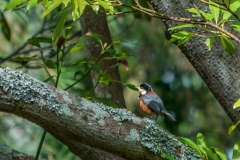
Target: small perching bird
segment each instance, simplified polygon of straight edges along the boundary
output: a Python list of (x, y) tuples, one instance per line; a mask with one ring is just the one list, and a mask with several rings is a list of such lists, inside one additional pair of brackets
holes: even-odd
[(176, 121), (175, 117), (172, 115), (166, 110), (160, 97), (154, 92), (153, 91), (152, 87), (148, 84), (146, 83), (144, 83), (139, 86), (141, 87), (137, 87), (138, 90), (140, 94), (139, 97), (140, 102), (140, 106), (146, 113), (153, 114), (155, 113), (157, 116), (155, 120), (157, 120), (157, 119), (160, 114), (161, 116), (166, 115), (174, 121)]

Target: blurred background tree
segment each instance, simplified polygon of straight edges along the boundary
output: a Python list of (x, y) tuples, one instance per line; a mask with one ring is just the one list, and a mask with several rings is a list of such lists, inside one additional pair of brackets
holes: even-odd
[[(109, 16), (108, 20), (113, 41), (122, 41), (121, 43), (113, 45), (118, 53), (122, 52), (134, 55), (127, 58), (129, 65), (129, 70), (127, 73), (124, 67), (119, 66), (122, 82), (135, 84), (137, 86), (144, 82), (151, 84), (154, 90), (162, 99), (167, 110), (176, 116), (177, 122), (173, 122), (165, 118), (158, 118), (158, 123), (173, 134), (178, 136), (187, 137), (195, 140), (196, 134), (200, 132), (204, 134), (209, 146), (215, 146), (225, 151), (229, 154), (230, 149), (236, 142), (236, 138), (240, 136), (236, 131), (229, 137), (227, 131), (232, 123), (209, 90), (188, 61), (174, 44), (163, 47), (165, 40), (165, 26), (161, 21), (139, 13), (134, 14), (128, 14)], [(52, 31), (58, 22), (59, 17), (54, 18), (54, 12), (42, 20), (40, 16), (43, 10), (40, 6), (36, 6), (27, 12), (26, 10), (18, 9), (11, 11), (3, 12), (8, 0), (0, 2), (1, 19), (0, 20), (1, 26), (0, 39), (1, 43), (0, 48), (0, 54), (1, 66), (19, 69), (34, 77), (43, 81), (47, 79), (48, 75), (39, 61), (34, 61), (25, 66), (19, 62), (13, 61), (12, 56), (27, 56), (40, 55), (39, 50), (27, 44), (27, 40), (35, 35), (51, 37)], [(4, 113), (0, 113), (1, 128), (0, 141), (9, 145), (15, 149), (30, 154), (34, 155), (41, 136), (42, 129), (28, 121), (12, 115)], [(69, 151), (67, 147), (48, 134), (45, 141), (40, 159), (80, 159)], [(82, 63), (84, 64), (72, 67), (60, 77), (59, 88), (65, 88), (75, 82), (76, 78), (83, 76), (88, 68), (87, 63)], [(124, 88), (124, 93), (127, 109), (139, 116), (143, 117), (148, 116), (139, 108), (138, 93), (133, 91), (128, 88)], [(68, 91), (81, 96), (85, 97), (92, 88), (91, 75), (87, 75), (83, 80)], [(81, 36), (81, 28), (78, 21), (73, 22), (69, 16), (65, 26), (70, 26), (73, 28), (68, 38), (67, 43), (70, 49), (74, 44), (79, 43), (77, 39)], [(86, 59), (85, 49), (81, 49), (70, 55), (67, 63), (71, 64)], [(42, 52), (51, 54), (51, 46), (45, 45)]]

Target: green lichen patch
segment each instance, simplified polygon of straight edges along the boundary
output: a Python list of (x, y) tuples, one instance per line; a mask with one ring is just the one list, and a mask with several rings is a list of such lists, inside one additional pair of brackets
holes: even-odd
[(12, 149), (8, 146), (0, 143), (0, 153), (3, 154), (7, 154), (12, 152)]
[(4, 92), (7, 92), (11, 94), (11, 98), (16, 101), (22, 100), (26, 103), (31, 104), (37, 104), (41, 107), (45, 107), (47, 108), (58, 115), (63, 114), (62, 105), (58, 100), (57, 95), (50, 89), (48, 85), (37, 80), (32, 78), (26, 74), (21, 71), (16, 71), (12, 70), (9, 68), (0, 68), (0, 86)]
[(196, 160), (201, 159), (199, 155), (192, 149), (188, 147), (184, 144), (177, 140), (177, 138), (173, 135), (163, 129), (154, 121), (147, 118), (144, 118), (145, 126), (142, 128), (141, 133), (141, 142), (142, 146), (147, 147), (148, 149), (156, 154), (160, 155), (163, 153), (165, 153), (177, 159), (185, 160), (186, 159)]
[(140, 136), (138, 132), (134, 127), (133, 129), (131, 129), (130, 133), (131, 134), (125, 137), (125, 141), (131, 142), (135, 142), (140, 140)]
[(133, 113), (132, 113), (129, 111), (125, 109), (115, 109), (111, 107), (105, 106), (104, 104), (97, 102), (94, 103), (103, 110), (110, 114), (112, 117), (113, 115), (114, 120), (119, 121), (117, 122), (131, 121), (132, 119)]

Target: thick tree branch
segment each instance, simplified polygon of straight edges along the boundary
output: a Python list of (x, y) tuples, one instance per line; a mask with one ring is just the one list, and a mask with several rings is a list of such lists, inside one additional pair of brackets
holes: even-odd
[(35, 123), (43, 128), (69, 147), (72, 152), (80, 157), (83, 151), (95, 149), (95, 156), (98, 150), (100, 155), (107, 152), (113, 155), (127, 159), (161, 159), (158, 155), (165, 153), (179, 159), (200, 159), (199, 155), (190, 148), (178, 141), (176, 137), (163, 129), (154, 121), (137, 117), (125, 109), (114, 109), (99, 103), (95, 103), (48, 85), (32, 78), (21, 72), (12, 70), (8, 68), (0, 68), (0, 111), (11, 113), (29, 120)]

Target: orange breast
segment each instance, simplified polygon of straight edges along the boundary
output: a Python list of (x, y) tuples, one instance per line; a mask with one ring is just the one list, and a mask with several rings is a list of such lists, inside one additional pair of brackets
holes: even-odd
[(144, 111), (150, 114), (153, 114), (155, 112), (152, 110), (143, 102), (141, 96), (140, 98), (140, 106), (142, 109)]

